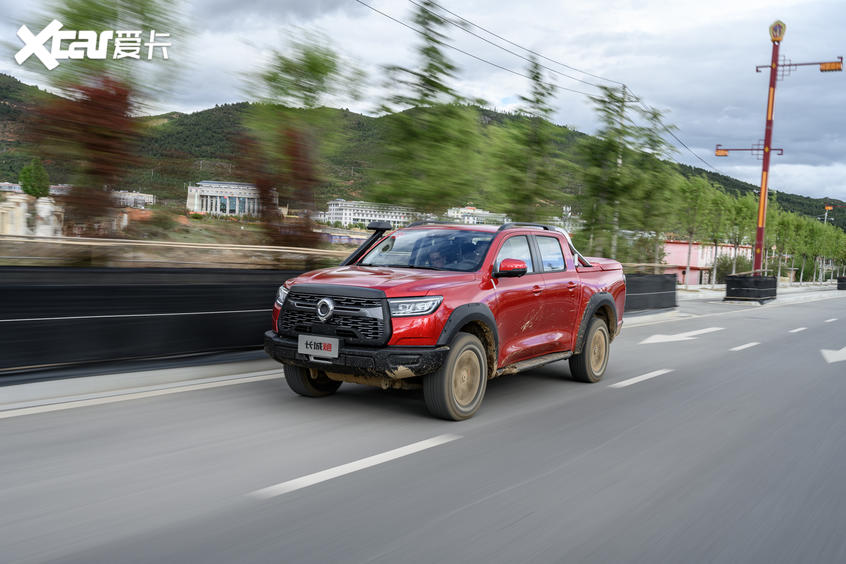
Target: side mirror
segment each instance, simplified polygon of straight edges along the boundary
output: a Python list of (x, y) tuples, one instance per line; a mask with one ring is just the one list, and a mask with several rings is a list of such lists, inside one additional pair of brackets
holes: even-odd
[(507, 258), (503, 260), (500, 264), (499, 270), (494, 272), (493, 275), (495, 278), (504, 277), (519, 277), (525, 275), (528, 269), (526, 264), (523, 260)]

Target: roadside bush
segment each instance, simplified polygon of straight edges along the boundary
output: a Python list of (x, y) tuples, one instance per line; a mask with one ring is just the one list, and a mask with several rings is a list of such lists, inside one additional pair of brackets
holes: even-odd
[(162, 210), (156, 210), (148, 223), (152, 226), (162, 230), (169, 230), (176, 226), (176, 222), (172, 213)]
[[(727, 255), (720, 255), (717, 260), (717, 284), (724, 284), (726, 281), (726, 276), (731, 275), (732, 272), (733, 258)], [(744, 256), (740, 255), (737, 258), (736, 273), (742, 273), (751, 271), (753, 267), (752, 261)]]

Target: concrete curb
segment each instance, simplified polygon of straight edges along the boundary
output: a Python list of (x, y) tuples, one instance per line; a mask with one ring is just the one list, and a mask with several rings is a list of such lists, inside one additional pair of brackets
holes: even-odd
[(282, 365), (271, 359), (202, 366), (191, 366), (187, 367), (102, 375), (8, 385), (2, 388), (3, 401), (0, 405), (0, 412), (4, 411), (51, 404), (81, 401), (89, 399), (176, 387), (185, 383), (212, 382), (254, 376), (258, 373), (268, 373), (276, 370), (282, 378)]

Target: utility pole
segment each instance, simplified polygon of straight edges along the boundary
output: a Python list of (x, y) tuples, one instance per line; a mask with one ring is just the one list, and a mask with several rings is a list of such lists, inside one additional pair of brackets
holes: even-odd
[[(770, 38), (773, 45), (772, 50), (771, 63), (767, 65), (760, 65), (756, 67), (756, 72), (761, 72), (761, 68), (770, 68), (770, 73), (765, 128), (765, 135), (762, 149), (762, 169), (757, 221), (756, 240), (753, 258), (753, 276), (760, 276), (764, 249), (764, 239), (767, 205), (767, 186), (769, 171), (772, 138), (775, 91), (777, 81), (783, 78), (800, 66), (819, 66), (821, 72), (842, 71), (843, 57), (839, 57), (837, 61), (800, 63), (794, 63), (787, 61), (779, 61), (779, 49), (786, 30), (786, 25), (780, 21), (776, 21), (769, 28)], [(742, 150), (757, 151), (758, 147), (750, 149), (726, 149), (717, 144), (715, 151), (715, 156), (728, 156), (729, 151)], [(783, 150), (777, 148), (778, 153), (783, 155)]]
[[(619, 146), (617, 162), (618, 171), (618, 175), (622, 175), (623, 153), (623, 149), (625, 142), (625, 114), (626, 92), (627, 89), (625, 84), (622, 85), (622, 95), (620, 99), (619, 120), (619, 125), (620, 129), (619, 136)], [(619, 225), (619, 199), (614, 200), (613, 231), (611, 245), (611, 258), (616, 260)]]

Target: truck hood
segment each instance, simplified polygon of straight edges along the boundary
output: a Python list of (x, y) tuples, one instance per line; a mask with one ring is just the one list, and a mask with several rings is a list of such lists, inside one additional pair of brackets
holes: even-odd
[(384, 291), (388, 297), (422, 295), (439, 292), (443, 288), (475, 279), (475, 273), (429, 270), (410, 268), (390, 268), (351, 266), (342, 266), (306, 272), (292, 280), (291, 287), (301, 284), (325, 284), (371, 288)]

